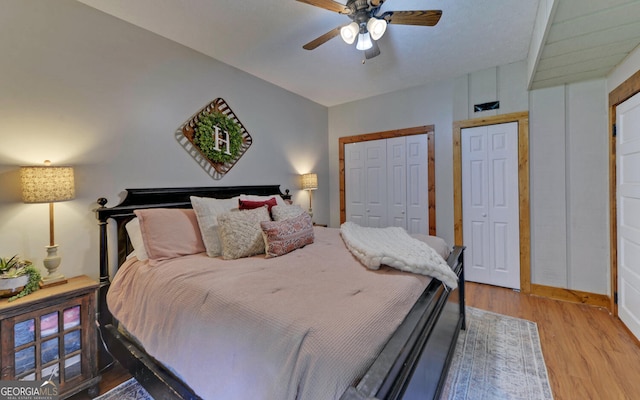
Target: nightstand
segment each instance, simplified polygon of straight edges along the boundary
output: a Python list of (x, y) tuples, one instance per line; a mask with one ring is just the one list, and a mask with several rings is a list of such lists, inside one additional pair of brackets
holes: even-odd
[(57, 384), (59, 398), (65, 398), (88, 388), (91, 395), (96, 395), (100, 378), (97, 373), (96, 304), (96, 291), (98, 283), (85, 276), (68, 279), (66, 284), (41, 289), (15, 301), (9, 302), (5, 299), (0, 300), (0, 368), (2, 380), (46, 380), (50, 378)]

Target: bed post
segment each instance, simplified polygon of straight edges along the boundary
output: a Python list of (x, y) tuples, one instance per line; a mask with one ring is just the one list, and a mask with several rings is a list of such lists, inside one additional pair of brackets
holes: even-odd
[[(97, 212), (96, 214), (99, 221), (100, 234), (99, 275), (99, 279), (97, 320), (99, 325), (98, 328), (101, 334), (102, 327), (111, 322), (110, 319), (110, 313), (106, 307), (106, 294), (110, 284), (108, 256), (108, 235), (107, 231), (108, 223), (107, 221), (108, 217), (103, 217)], [(112, 358), (107, 351), (103, 343), (99, 343), (98, 365), (101, 370), (111, 363)], [(104, 209), (107, 203), (107, 198), (99, 198), (97, 201), (100, 209)]]

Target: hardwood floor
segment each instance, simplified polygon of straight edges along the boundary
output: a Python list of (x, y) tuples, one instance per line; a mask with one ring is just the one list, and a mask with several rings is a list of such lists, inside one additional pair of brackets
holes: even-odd
[[(512, 290), (467, 282), (467, 306), (533, 321), (537, 323), (552, 390), (555, 400), (594, 399), (630, 400), (640, 398), (640, 343), (629, 333), (618, 319), (611, 316), (607, 310), (585, 305), (520, 294)], [(116, 365), (101, 376), (100, 393), (104, 393), (130, 377), (120, 366)], [(91, 399), (85, 392), (70, 398), (74, 400), (86, 400)]]

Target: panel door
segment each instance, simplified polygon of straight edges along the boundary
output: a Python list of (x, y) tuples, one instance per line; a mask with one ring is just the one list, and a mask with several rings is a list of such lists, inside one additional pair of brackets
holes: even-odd
[(407, 228), (407, 187), (406, 142), (405, 136), (396, 138), (387, 139), (387, 185), (388, 189), (387, 193), (388, 205), (388, 226), (393, 226)]
[(463, 198), (463, 232), (464, 244), (468, 247), (465, 254), (467, 264), (466, 278), (472, 281), (519, 289), (520, 284), (518, 179), (518, 146), (517, 123), (509, 123), (463, 129), (461, 133)]
[(365, 212), (366, 226), (373, 227), (383, 227), (387, 226), (387, 176), (386, 153), (387, 149), (385, 140), (376, 140), (364, 142), (365, 152), (365, 177), (366, 181), (365, 186)]
[(406, 136), (406, 204), (407, 224), (406, 228), (409, 233), (429, 234), (429, 185), (428, 178), (429, 174), (428, 167), (428, 139), (427, 135)]
[(364, 142), (345, 144), (345, 204), (346, 220), (356, 223), (362, 226), (366, 226), (365, 207), (366, 207), (365, 192), (365, 149)]
[(617, 183), (616, 197), (617, 207), (617, 231), (618, 299), (618, 315), (622, 321), (636, 337), (640, 339), (640, 94), (637, 94), (617, 107), (616, 169)]

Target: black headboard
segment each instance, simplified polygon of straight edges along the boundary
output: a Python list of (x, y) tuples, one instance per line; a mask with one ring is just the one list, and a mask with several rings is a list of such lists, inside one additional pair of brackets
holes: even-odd
[(126, 189), (127, 194), (123, 201), (116, 206), (110, 208), (106, 207), (107, 199), (103, 198), (96, 200), (100, 207), (96, 211), (100, 229), (100, 284), (104, 285), (110, 282), (108, 251), (108, 238), (107, 227), (109, 219), (113, 219), (117, 225), (117, 266), (121, 264), (132, 249), (125, 230), (125, 224), (134, 217), (134, 210), (152, 208), (191, 208), (190, 196), (218, 198), (231, 198), (242, 194), (255, 195), (279, 195), (285, 199), (291, 199), (288, 189), (284, 195), (280, 190), (280, 185), (256, 185), (254, 186), (204, 187), (158, 188)]

